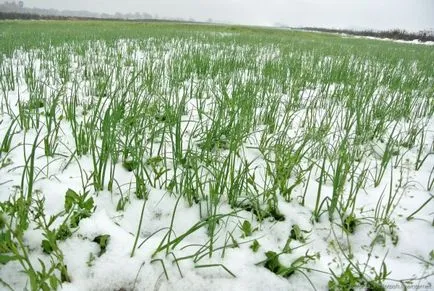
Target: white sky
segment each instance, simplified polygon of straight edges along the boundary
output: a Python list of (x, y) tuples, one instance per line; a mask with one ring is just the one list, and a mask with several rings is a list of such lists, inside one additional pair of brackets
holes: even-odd
[(88, 10), (94, 12), (104, 12), (112, 14), (119, 12), (123, 13), (136, 12), (144, 12), (161, 17), (179, 17), (187, 19), (191, 17), (197, 20), (206, 20), (210, 18), (216, 21), (241, 24), (264, 25), (272, 25), (276, 23), (281, 23), (291, 26), (314, 26), (318, 27), (375, 29), (380, 30), (396, 28), (405, 29), (409, 31), (415, 31), (429, 29), (434, 30), (434, 0), (218, 0), (100, 0), (24, 0), (25, 7), (53, 8), (61, 10)]

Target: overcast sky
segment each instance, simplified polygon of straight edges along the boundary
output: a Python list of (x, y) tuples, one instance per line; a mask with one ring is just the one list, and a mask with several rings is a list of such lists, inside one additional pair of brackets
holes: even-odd
[(145, 12), (154, 16), (169, 17), (193, 18), (197, 20), (204, 20), (211, 19), (222, 22), (258, 25), (272, 25), (276, 23), (281, 23), (291, 26), (314, 26), (318, 27), (374, 29), (380, 30), (398, 28), (413, 31), (428, 29), (434, 30), (434, 0), (24, 0), (25, 7), (53, 8), (61, 10), (86, 10), (94, 12), (103, 12), (113, 14), (117, 12), (125, 13), (134, 12)]

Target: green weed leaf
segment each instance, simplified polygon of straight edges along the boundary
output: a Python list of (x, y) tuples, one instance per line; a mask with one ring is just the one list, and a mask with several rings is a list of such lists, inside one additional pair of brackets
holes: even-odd
[(103, 235), (102, 235), (95, 237), (96, 238), (92, 241), (96, 243), (100, 246), (100, 251), (98, 255), (99, 256), (100, 256), (106, 252), (106, 249), (108, 245), (109, 241), (110, 235), (107, 234)]
[(73, 205), (79, 203), (80, 198), (78, 194), (74, 191), (72, 189), (68, 189), (65, 196), (65, 204), (64, 206), (66, 211), (69, 212)]
[(256, 240), (254, 240), (252, 245), (250, 247), (255, 254), (258, 250), (259, 250), (260, 246), (259, 242)]
[(15, 256), (13, 255), (9, 255), (1, 254), (0, 252), (0, 264), (4, 264), (2, 265), (9, 263), (7, 262), (13, 261), (19, 259)]

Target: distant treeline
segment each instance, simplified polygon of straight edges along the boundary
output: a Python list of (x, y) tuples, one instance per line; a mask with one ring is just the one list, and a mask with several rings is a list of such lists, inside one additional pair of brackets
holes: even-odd
[(65, 20), (74, 18), (75, 17), (59, 16), (51, 15), (53, 16), (45, 15), (31, 14), (27, 13), (7, 12), (1, 12), (0, 10), (0, 20), (22, 19), (33, 20), (45, 19), (50, 20)]
[(362, 31), (356, 30), (345, 30), (333, 29), (310, 27), (304, 27), (298, 29), (305, 30), (322, 32), (333, 33), (342, 33), (350, 35), (362, 36), (366, 36), (380, 38), (385, 38), (399, 40), (411, 41), (416, 39), (422, 42), (434, 41), (434, 31), (422, 31), (414, 33), (408, 32), (404, 30), (395, 29), (386, 31), (360, 30)]
[[(106, 18), (96, 17), (70, 16), (48, 15), (43, 15), (26, 13), (8, 12), (1, 12), (0, 10), (0, 20), (10, 20), (14, 19), (33, 20), (113, 20), (116, 18)], [(124, 20), (128, 20), (126, 19), (121, 19)]]
[[(91, 18), (114, 19), (149, 19), (154, 18), (149, 14), (144, 12), (126, 13), (121, 13), (117, 12), (113, 14), (101, 13), (92, 12), (84, 10), (64, 10), (35, 8), (24, 7), (24, 3), (22, 1), (16, 2), (13, 1), (9, 2), (4, 2), (2, 5), (0, 2), (0, 12), (13, 14), (15, 18), (24, 19), (64, 19), (62, 18), (50, 18), (54, 16), (57, 17), (75, 17), (91, 19)], [(32, 16), (25, 15), (21, 16), (17, 14), (29, 14)]]
[(166, 19), (141, 19), (117, 18), (109, 17), (111, 18), (97, 17), (62, 16), (54, 15), (43, 15), (26, 13), (8, 12), (4, 12), (0, 11), (0, 20), (60, 20), (81, 20), (85, 21), (88, 20), (111, 21), (115, 20), (135, 22), (172, 22), (195, 23), (201, 23), (199, 22), (182, 20)]

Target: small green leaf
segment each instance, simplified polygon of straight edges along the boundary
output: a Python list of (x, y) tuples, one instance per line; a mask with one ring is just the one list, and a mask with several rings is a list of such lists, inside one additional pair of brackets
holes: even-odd
[(40, 290), (45, 291), (49, 291), (51, 290), (49, 286), (46, 282), (41, 282), (40, 285)]
[(50, 276), (49, 280), (51, 289), (53, 290), (57, 290), (58, 284), (58, 278), (57, 280), (56, 276), (52, 275), (53, 276)]
[(70, 282), (71, 280), (67, 270), (67, 266), (66, 265), (62, 265), (62, 267), (58, 267), (59, 271), (60, 269), (61, 275), (61, 282)]
[(95, 237), (96, 238), (92, 241), (96, 243), (100, 246), (100, 252), (98, 256), (100, 256), (105, 253), (107, 246), (109, 242), (110, 235), (104, 234), (106, 235), (102, 235)]
[(243, 237), (248, 237), (252, 234), (252, 230), (251, 223), (249, 221), (245, 220), (242, 225), (241, 229), (243, 233)]
[(394, 232), (392, 233), (391, 234), (391, 240), (393, 245), (396, 246), (398, 244), (399, 240), (399, 236)]
[(88, 199), (84, 202), (85, 203), (80, 204), (80, 207), (89, 211), (91, 211), (93, 209), (94, 205), (94, 201), (92, 197)]
[(53, 251), (53, 249), (49, 241), (47, 240), (43, 240), (41, 244), (41, 245), (43, 252), (47, 254), (51, 254)]
[(86, 210), (82, 210), (78, 211), (75, 211), (72, 215), (70, 219), (70, 226), (71, 228), (75, 228), (78, 227), (79, 223), (82, 219), (87, 218), (91, 216), (91, 212)]
[(301, 230), (299, 226), (295, 224), (294, 226), (293, 224), (290, 234), (290, 238), (301, 242), (303, 243), (305, 242), (305, 238), (304, 238)]
[(287, 240), (285, 245), (283, 249), (283, 252), (288, 254), (293, 252), (292, 251), (292, 250), (290, 246), (290, 243), (292, 240), (290, 236)]
[(66, 211), (68, 212), (73, 206), (73, 205), (78, 203), (80, 199), (79, 195), (74, 191), (72, 189), (68, 189), (65, 196), (65, 204), (64, 206)]
[(3, 213), (0, 212), (0, 229), (3, 229), (6, 225), (6, 220), (3, 214)]
[(379, 244), (384, 246), (386, 242), (386, 239), (382, 234), (378, 234), (371, 243), (370, 245), (371, 247), (375, 245), (375, 244)]
[(117, 204), (116, 211), (124, 211), (125, 209), (126, 204), (128, 201), (128, 197), (121, 197), (118, 202)]
[(277, 208), (278, 207), (270, 207), (269, 210), (269, 215), (275, 219), (273, 220), (279, 221), (283, 221), (285, 220), (285, 216), (282, 214), (280, 212)]
[(10, 251), (10, 244), (12, 243), (11, 238), (11, 232), (9, 231), (5, 231), (7, 232), (0, 232), (0, 254), (2, 253), (6, 253)]
[(250, 247), (255, 254), (258, 250), (259, 250), (260, 246), (259, 242), (256, 240), (254, 240), (252, 245)]
[(131, 160), (124, 160), (122, 164), (125, 169), (130, 172), (131, 172), (137, 168), (139, 164), (137, 161)]
[[(361, 278), (353, 273), (349, 265), (346, 269), (340, 276), (338, 276), (332, 272), (333, 277), (329, 280), (328, 284), (329, 290), (354, 290), (357, 286), (361, 286), (362, 282)], [(372, 289), (367, 288), (370, 290)]]
[(344, 221), (343, 228), (349, 233), (353, 234), (358, 223), (358, 221), (356, 217), (352, 214), (348, 216), (344, 219)]
[(269, 270), (272, 272), (277, 274), (280, 268), (280, 262), (279, 262), (277, 253), (276, 253), (272, 251), (269, 251), (265, 253), (267, 259), (264, 266)]
[(300, 257), (291, 263), (289, 267), (282, 265), (279, 260), (279, 255), (272, 251), (265, 252), (267, 258), (264, 267), (268, 269), (277, 275), (287, 278), (294, 274), (298, 270), (310, 261), (315, 259), (315, 257), (307, 254)]
[(230, 234), (231, 240), (232, 240), (232, 244), (233, 248), (238, 248), (239, 246), (238, 242), (236, 241), (232, 234)]
[(92, 252), (91, 254), (90, 252), (88, 260), (86, 263), (88, 267), (92, 267), (94, 265), (95, 257)]
[(15, 256), (11, 255), (0, 254), (0, 264), (6, 264), (11, 261), (19, 259)]
[(56, 232), (56, 240), (64, 241), (65, 240), (71, 236), (72, 234), (71, 230), (69, 228), (66, 224), (62, 224)]
[(160, 156), (156, 156), (149, 158), (146, 162), (146, 164), (152, 166), (150, 167), (154, 167), (158, 164), (163, 161), (163, 158)]

